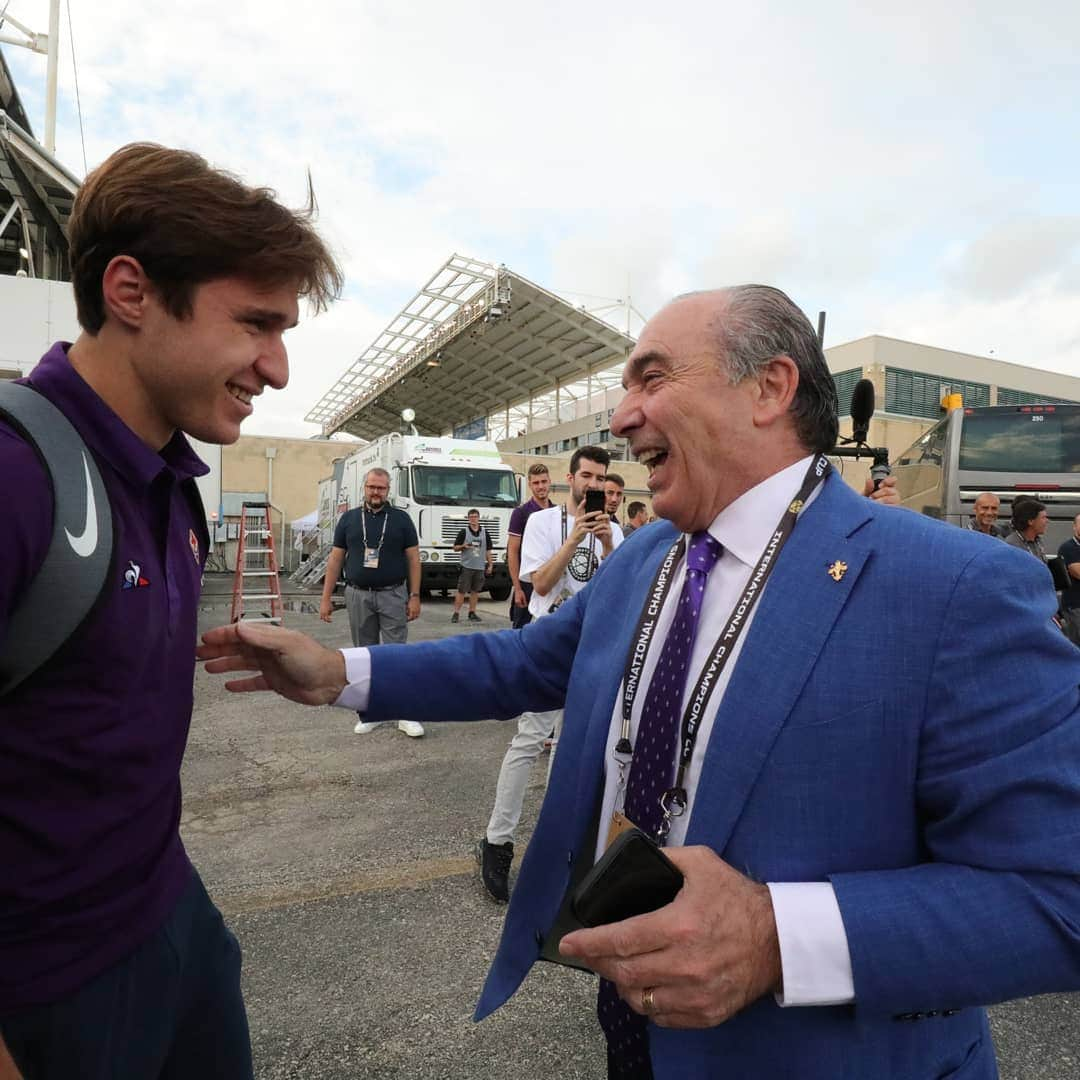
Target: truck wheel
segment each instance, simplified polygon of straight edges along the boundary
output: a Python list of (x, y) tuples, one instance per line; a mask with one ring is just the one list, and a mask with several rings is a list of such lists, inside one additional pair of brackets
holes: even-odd
[(497, 602), (502, 602), (508, 599), (511, 593), (511, 586), (495, 586), (488, 589), (491, 599)]

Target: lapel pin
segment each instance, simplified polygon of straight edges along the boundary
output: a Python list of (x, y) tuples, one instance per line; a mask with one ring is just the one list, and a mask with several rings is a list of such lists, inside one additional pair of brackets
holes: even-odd
[(848, 569), (847, 564), (842, 561), (838, 560), (828, 567), (828, 574), (832, 577), (834, 581), (839, 582), (842, 578)]

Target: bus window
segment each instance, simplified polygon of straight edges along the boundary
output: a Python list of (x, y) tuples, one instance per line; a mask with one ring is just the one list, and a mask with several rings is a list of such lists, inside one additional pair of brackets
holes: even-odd
[(960, 470), (1005, 473), (1080, 473), (1080, 407), (1058, 407), (1051, 411), (1015, 411), (984, 413), (974, 412), (964, 417), (959, 452), (959, 466)]

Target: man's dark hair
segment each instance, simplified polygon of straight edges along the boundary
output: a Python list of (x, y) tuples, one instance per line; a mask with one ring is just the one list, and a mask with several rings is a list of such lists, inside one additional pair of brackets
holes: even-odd
[(720, 344), (720, 355), (733, 385), (755, 375), (773, 358), (781, 355), (789, 357), (796, 365), (799, 375), (798, 387), (790, 409), (800, 441), (810, 451), (828, 451), (835, 445), (838, 432), (838, 409), (836, 389), (816, 333), (804, 314), (780, 289), (757, 284), (746, 284), (724, 290), (725, 302), (712, 325)]
[(75, 199), (68, 228), (72, 283), (80, 325), (91, 334), (98, 334), (106, 321), (101, 279), (111, 259), (126, 254), (139, 262), (170, 314), (179, 319), (190, 316), (195, 288), (210, 281), (231, 277), (270, 288), (296, 282), (298, 295), (309, 298), (316, 311), (324, 310), (340, 293), (344, 282), (342, 271), (313, 226), (317, 208), (309, 180), (308, 206), (296, 212), (279, 204), (272, 189), (248, 187), (233, 175), (211, 167), (205, 159), (194, 153), (147, 143), (134, 143), (121, 148), (88, 174)]
[(467, 511), (467, 516), (477, 515), (479, 518), (480, 514), (478, 509), (473, 508)]
[(1034, 497), (1024, 496), (1015, 500), (1012, 506), (1012, 526), (1018, 532), (1022, 532), (1046, 509), (1046, 505)]
[(635, 501), (628, 504), (627, 511), (627, 516), (628, 520), (632, 520), (636, 516), (647, 509), (646, 504), (640, 501)]
[(538, 462), (531, 465), (528, 470), (528, 476), (531, 477), (537, 475), (549, 475), (549, 469), (547, 465), (543, 463)]
[(612, 482), (621, 488), (625, 488), (625, 482), (622, 476), (616, 473), (606, 473), (605, 482)]
[(592, 445), (577, 448), (571, 457), (569, 465), (569, 472), (572, 476), (578, 471), (579, 461), (583, 458), (606, 468), (610, 463), (610, 453), (601, 447)]

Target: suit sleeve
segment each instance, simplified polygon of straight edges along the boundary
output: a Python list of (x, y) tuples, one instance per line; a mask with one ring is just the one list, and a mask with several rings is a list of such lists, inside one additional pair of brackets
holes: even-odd
[(1001, 545), (986, 545), (957, 578), (939, 630), (918, 752), (915, 796), (926, 856), (921, 865), (832, 875), (851, 955), (857, 1009), (888, 1013), (952, 1009), (1080, 987), (1080, 654), (1050, 623), (1055, 604), (1044, 569)]
[(458, 721), (513, 718), (525, 711), (545, 711), (562, 707), (574, 659), (588, 590), (584, 590), (551, 615), (535, 620), (521, 631), (508, 630), (405, 645), (376, 646), (371, 648), (371, 690), (366, 715), (367, 720), (402, 719)]

